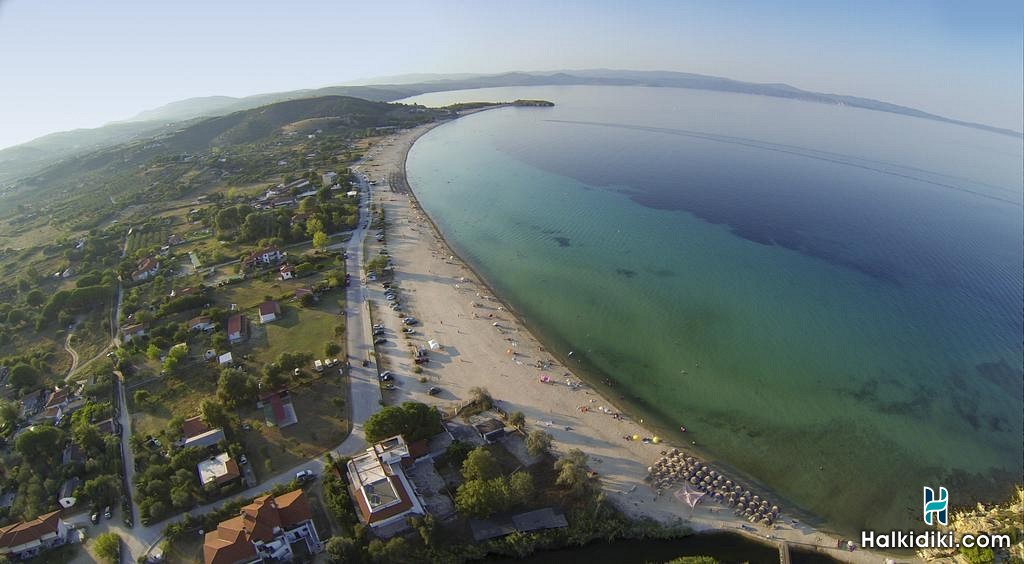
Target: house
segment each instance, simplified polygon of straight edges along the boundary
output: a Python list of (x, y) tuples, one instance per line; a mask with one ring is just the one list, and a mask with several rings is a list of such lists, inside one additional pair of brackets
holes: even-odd
[(230, 351), (223, 354), (218, 357), (218, 365), (225, 366), (233, 364), (233, 357)]
[(236, 461), (227, 453), (224, 452), (200, 462), (197, 467), (200, 482), (204, 487), (210, 484), (221, 486), (228, 484), (241, 477), (241, 471)]
[(322, 180), (323, 186), (331, 186), (336, 183), (338, 178), (338, 173), (331, 171), (333, 172), (327, 172), (322, 175)]
[(272, 392), (261, 395), (256, 407), (264, 410), (264, 417), (267, 425), (282, 428), (297, 423), (297, 415), (288, 390), (286, 389)]
[(280, 316), (281, 312), (279, 304), (275, 301), (266, 301), (258, 305), (260, 323), (263, 324), (275, 321)]
[(303, 541), (309, 554), (315, 554), (323, 551), (323, 545), (316, 530), (307, 498), (302, 490), (298, 489), (278, 496), (265, 495), (255, 499), (251, 504), (242, 507), (238, 515), (219, 524), (216, 529), (205, 535), (203, 553), (205, 564), (224, 564), (270, 562), (285, 562), (295, 560), (292, 545)]
[(235, 314), (228, 318), (227, 327), (228, 338), (230, 343), (238, 343), (248, 338), (249, 332), (249, 322), (248, 318), (241, 314)]
[(134, 339), (142, 337), (146, 335), (147, 328), (146, 324), (138, 323), (125, 326), (121, 328), (122, 342), (127, 343)]
[(352, 458), (346, 465), (353, 498), (361, 520), (379, 533), (382, 528), (405, 523), (406, 517), (411, 514), (425, 515), (426, 511), (405, 473), (405, 469), (414, 463), (407, 446), (402, 436), (395, 436), (372, 445), (363, 453)]
[(170, 246), (176, 246), (185, 243), (185, 240), (181, 236), (176, 234), (173, 234), (169, 236), (167, 243)]
[(136, 270), (131, 273), (131, 279), (136, 282), (146, 280), (153, 276), (157, 273), (159, 267), (159, 263), (154, 257), (145, 257), (138, 262)]
[(269, 247), (261, 250), (255, 251), (243, 260), (243, 266), (250, 268), (259, 265), (264, 266), (279, 263), (287, 255), (281, 252), (277, 247)]
[(279, 270), (279, 276), (280, 280), (288, 280), (294, 277), (295, 268), (291, 265), (287, 264), (282, 266)]
[(210, 316), (199, 316), (192, 319), (188, 322), (189, 328), (191, 331), (195, 331), (199, 330), (204, 331), (209, 331), (214, 328), (214, 324)]
[(55, 424), (59, 424), (64, 417), (76, 411), (85, 405), (86, 401), (71, 390), (70, 385), (63, 388), (58, 388), (50, 393), (42, 410), (42, 417), (55, 420)]
[(487, 418), (474, 421), (472, 426), (480, 436), (486, 443), (491, 443), (505, 435), (505, 426), (501, 421), (495, 418)]
[(66, 544), (71, 526), (60, 518), (60, 511), (55, 511), (28, 521), (24, 521), (0, 528), (0, 555), (18, 559), (27, 559), (35, 556), (46, 550)]
[(73, 493), (80, 483), (80, 479), (77, 477), (73, 477), (64, 481), (60, 489), (57, 497), (59, 505), (65, 509), (73, 507), (77, 501)]
[(182, 441), (182, 448), (194, 447), (199, 448), (207, 448), (219, 444), (227, 439), (223, 430), (219, 428), (206, 431), (202, 433), (186, 438)]

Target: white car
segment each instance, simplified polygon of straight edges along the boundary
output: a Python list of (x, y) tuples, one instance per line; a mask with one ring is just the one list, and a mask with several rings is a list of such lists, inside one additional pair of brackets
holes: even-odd
[(313, 479), (316, 475), (310, 470), (303, 470), (296, 473), (295, 479), (300, 482), (304, 482)]

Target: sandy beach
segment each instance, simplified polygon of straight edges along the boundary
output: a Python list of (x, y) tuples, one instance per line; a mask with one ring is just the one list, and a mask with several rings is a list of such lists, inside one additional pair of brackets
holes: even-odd
[[(707, 499), (692, 509), (671, 495), (675, 488), (659, 493), (645, 482), (649, 467), (668, 449), (677, 448), (686, 453), (684, 445), (666, 443), (648, 444), (623, 437), (653, 437), (655, 433), (625, 414), (549, 353), (463, 261), (451, 250), (412, 196), (387, 185), (395, 172), (404, 178), (405, 159), (414, 141), (437, 124), (430, 124), (382, 138), (371, 149), (369, 158), (356, 168), (377, 182), (373, 199), (384, 210), (387, 221), (387, 248), (396, 267), (395, 278), (406, 312), (422, 322), (409, 342), (397, 336), (386, 345), (389, 368), (396, 373), (398, 390), (389, 394), (388, 403), (415, 400), (445, 408), (468, 398), (471, 387), (486, 387), (506, 412), (521, 411), (526, 415), (527, 429), (542, 429), (553, 436), (555, 451), (564, 452), (577, 447), (589, 455), (591, 467), (599, 473), (608, 499), (630, 516), (647, 516), (666, 523), (681, 523), (697, 531), (732, 531), (769, 542), (783, 541), (807, 549), (814, 547), (836, 559), (849, 562), (884, 562), (888, 557), (910, 562), (916, 558), (859, 550), (851, 551), (836, 549), (839, 538), (796, 522), (783, 511), (773, 528), (753, 524), (734, 516), (729, 507)], [(436, 340), (444, 349), (433, 353), (422, 374), (414, 375), (409, 345), (425, 346), (428, 339)], [(380, 285), (370, 282), (368, 287), (377, 305), (378, 321), (399, 332), (401, 319), (387, 308)], [(432, 397), (425, 392), (430, 385), (441, 388), (441, 393)], [(369, 255), (377, 254), (379, 244), (369, 245)], [(428, 378), (426, 385), (419, 381), (420, 375)]]

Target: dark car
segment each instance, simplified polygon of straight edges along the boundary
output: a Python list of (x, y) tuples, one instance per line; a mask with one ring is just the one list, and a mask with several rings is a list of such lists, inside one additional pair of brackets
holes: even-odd
[(375, 345), (381, 345), (387, 343), (387, 339), (383, 337), (379, 337), (373, 341), (374, 346)]
[(406, 327), (402, 329), (403, 334), (404, 333), (411, 334), (415, 332), (415, 330), (409, 327)]
[(403, 319), (403, 322), (407, 325), (414, 325), (418, 323), (417, 319), (413, 317), (407, 317)]
[(441, 389), (437, 387), (430, 387), (428, 390), (428, 394), (431, 395), (436, 395), (440, 393)]
[(379, 375), (379, 379), (382, 381), (388, 381), (393, 380), (394, 376), (390, 371), (384, 371)]
[(385, 334), (385, 330), (382, 328), (380, 329), (375, 329), (372, 334), (375, 337), (380, 336)]

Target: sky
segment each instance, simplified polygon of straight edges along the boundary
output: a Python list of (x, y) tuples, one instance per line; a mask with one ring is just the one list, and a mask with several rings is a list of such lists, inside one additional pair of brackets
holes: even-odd
[(781, 82), (809, 90), (861, 96), (908, 106), (949, 117), (1017, 130), (1024, 130), (1024, 3), (1007, 2), (839, 1), (558, 1), (344, 1), (177, 0), (173, 2), (140, 2), (136, 0), (0, 0), (0, 147), (11, 146), (51, 132), (103, 125), (182, 98), (213, 95), (236, 96), (317, 87), (405, 73), (477, 73), (595, 68), (684, 71), (758, 82)]

